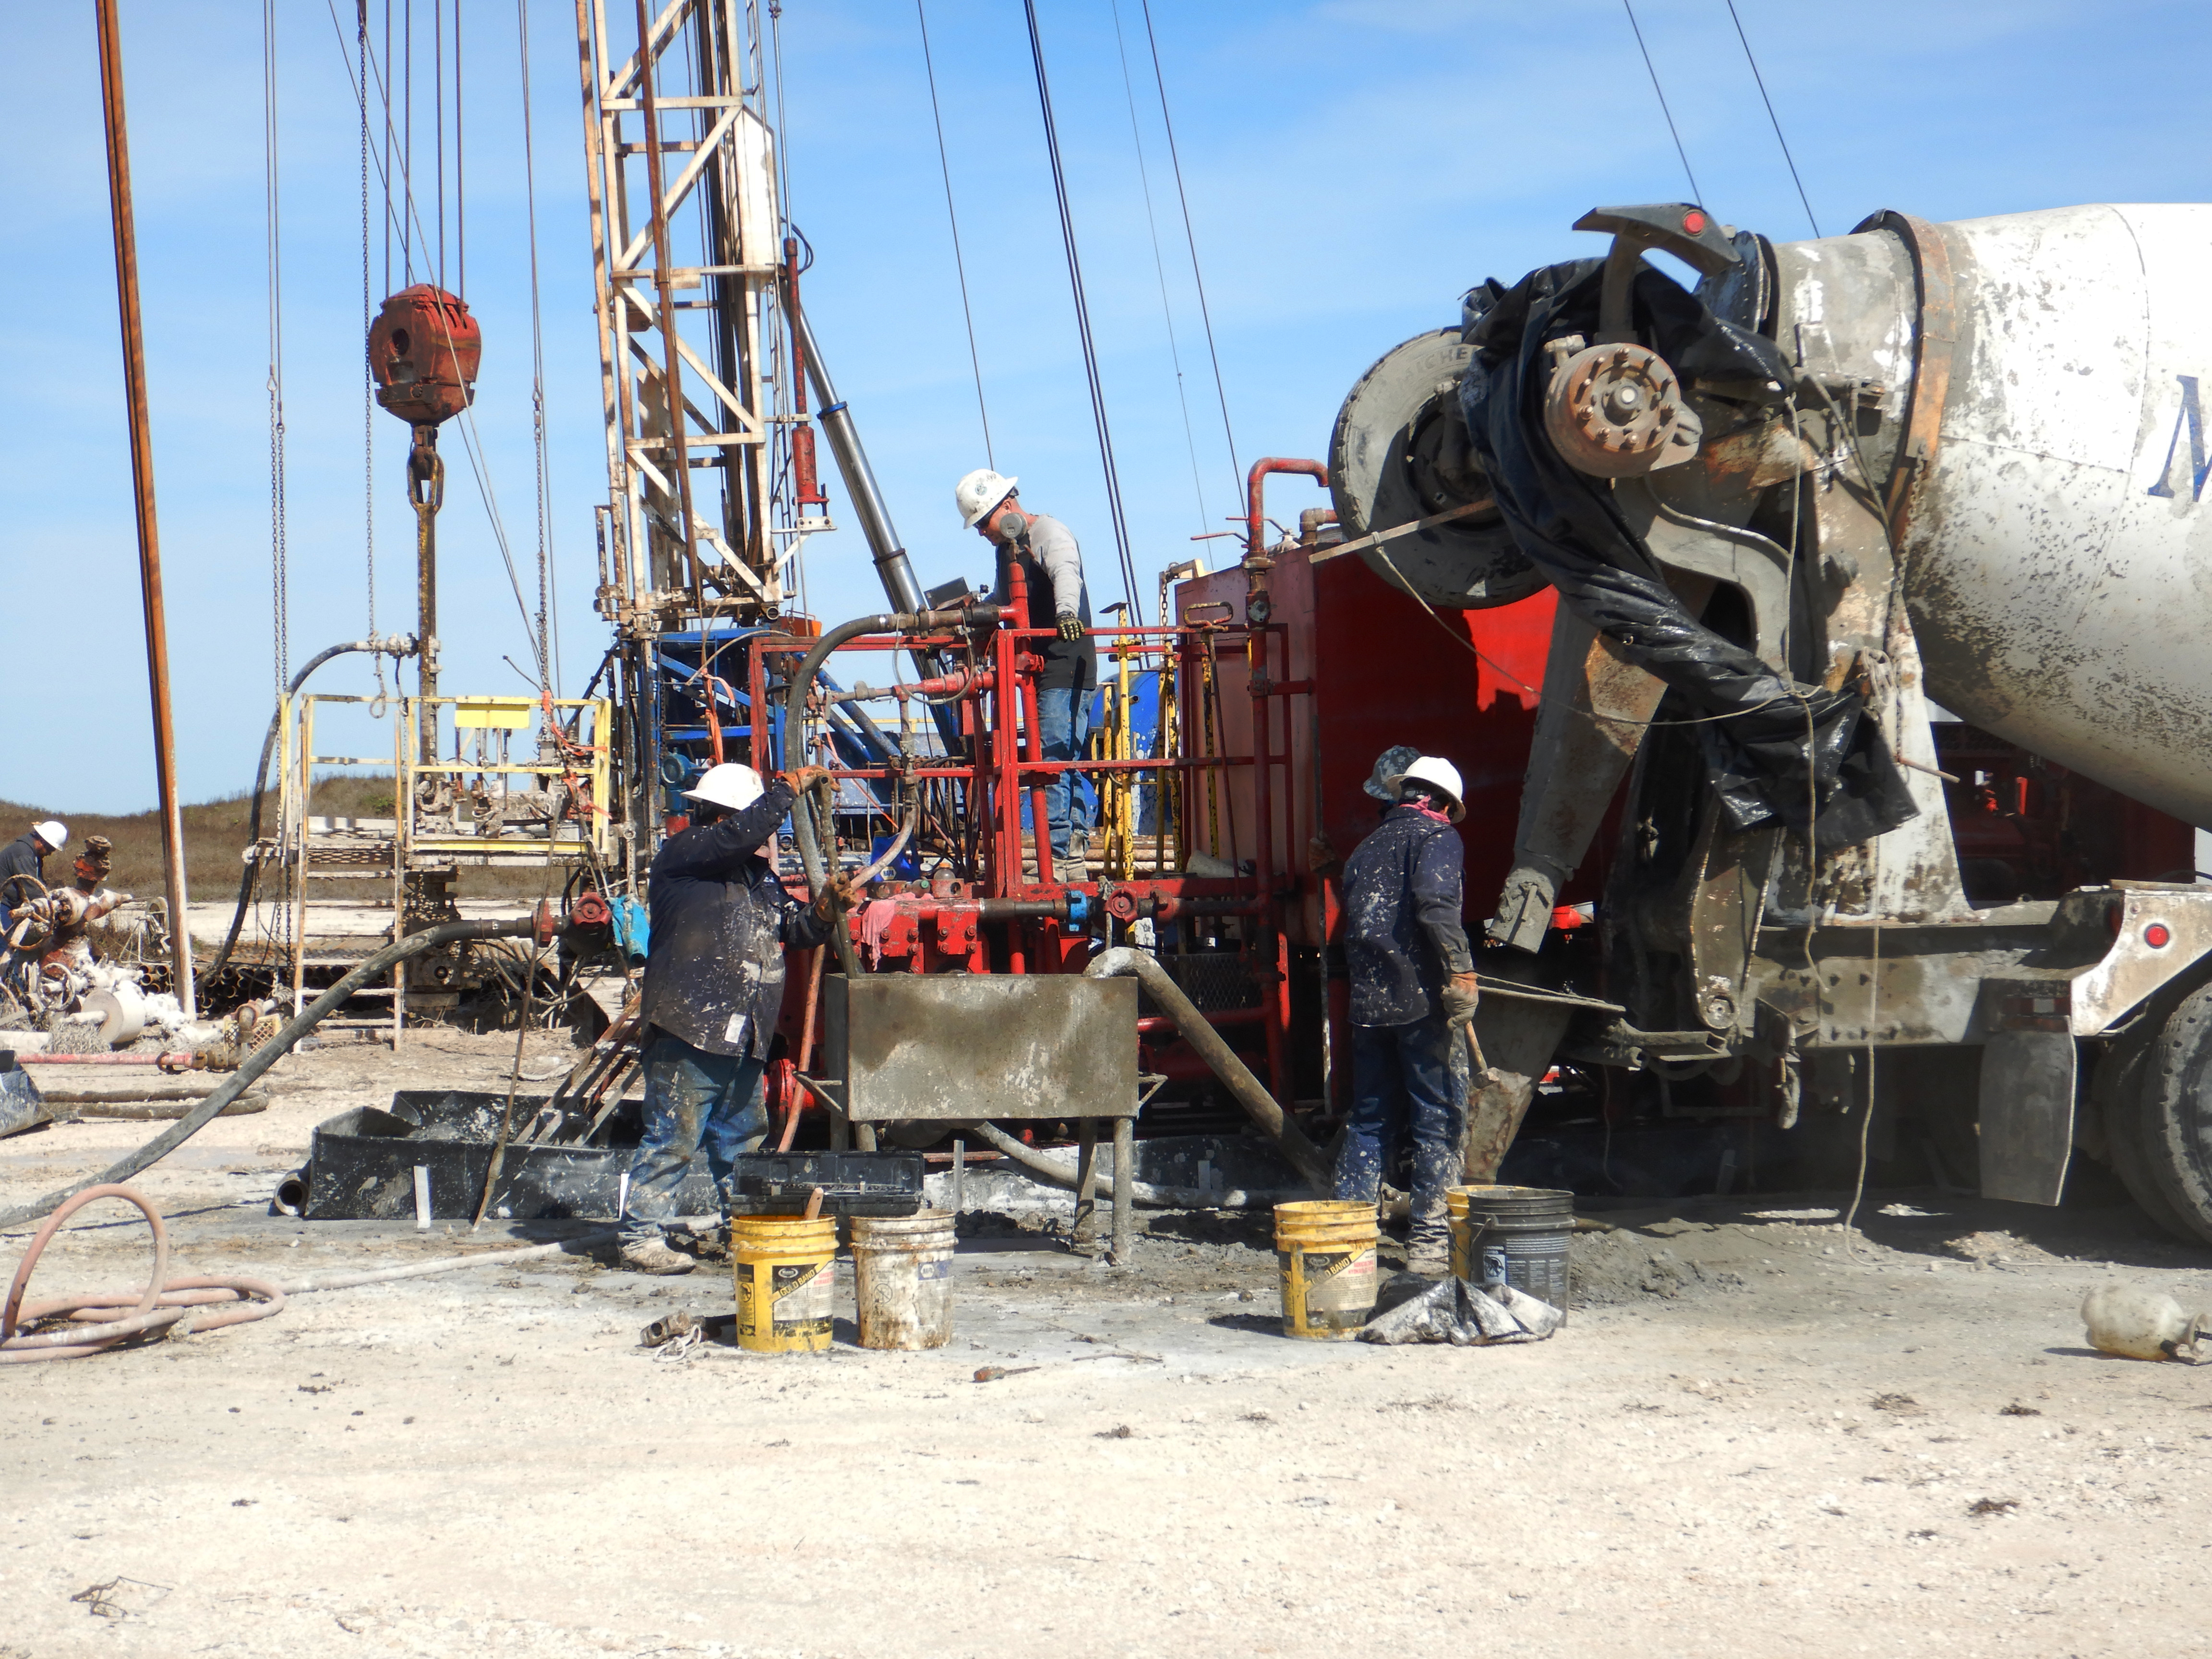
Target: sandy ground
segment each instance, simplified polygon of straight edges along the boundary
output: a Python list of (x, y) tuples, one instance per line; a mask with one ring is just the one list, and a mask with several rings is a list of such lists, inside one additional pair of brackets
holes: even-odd
[[(274, 1320), (80, 1362), (0, 1369), (8, 1430), (0, 1463), (0, 1655), (1023, 1655), (1407, 1652), (2032, 1656), (2197, 1652), (2212, 1561), (2204, 1473), (2212, 1443), (2212, 1373), (2087, 1352), (2074, 1309), (2106, 1277), (2158, 1282), (2192, 1309), (2212, 1300), (2212, 1257), (2153, 1240), (2130, 1210), (2045, 1212), (1917, 1193), (1874, 1194), (1863, 1240), (1836, 1231), (1831, 1194), (1604, 1212), (1618, 1230), (1577, 1239), (1575, 1316), (1552, 1342), (1493, 1350), (1297, 1344), (1276, 1334), (1273, 1263), (1253, 1224), (1158, 1214), (1129, 1267), (1110, 1268), (1034, 1235), (970, 1239), (962, 1248), (954, 1343), (931, 1353), (831, 1352), (773, 1359), (709, 1344), (671, 1362), (638, 1347), (639, 1328), (663, 1312), (727, 1309), (726, 1276), (647, 1280), (580, 1255), (295, 1299)], [(322, 1116), (424, 1074), (489, 1084), (512, 1040), (429, 1033), (398, 1068), (368, 1044), (287, 1060), (270, 1112), (221, 1121), (137, 1183), (173, 1216), (181, 1269), (293, 1276), (548, 1236), (513, 1227), (476, 1236), (272, 1218), (267, 1197)], [(138, 1142), (145, 1125), (84, 1123), (0, 1143), (0, 1201), (18, 1202)], [(123, 1284), (144, 1269), (144, 1227), (120, 1222), (65, 1234), (39, 1274), (46, 1291)]]

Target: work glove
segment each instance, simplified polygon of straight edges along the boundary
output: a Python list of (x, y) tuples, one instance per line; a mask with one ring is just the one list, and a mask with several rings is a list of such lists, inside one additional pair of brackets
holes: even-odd
[(811, 787), (830, 777), (827, 769), (812, 765), (804, 765), (782, 774), (783, 780), (791, 788), (795, 795), (803, 795)]
[(1316, 874), (1337, 869), (1340, 861), (1327, 834), (1316, 834), (1310, 839), (1308, 849), (1310, 869)]
[(812, 908), (823, 921), (834, 921), (840, 914), (851, 908), (853, 904), (853, 890), (850, 876), (842, 871), (830, 877), (814, 900)]
[(1479, 1003), (1479, 980), (1472, 971), (1452, 975), (1443, 988), (1442, 1000), (1450, 1024), (1455, 1026), (1471, 1024), (1475, 1016)]
[(1072, 614), (1063, 614), (1058, 617), (1057, 623), (1059, 636), (1064, 641), (1073, 641), (1081, 640), (1085, 635), (1085, 629), (1079, 617)]

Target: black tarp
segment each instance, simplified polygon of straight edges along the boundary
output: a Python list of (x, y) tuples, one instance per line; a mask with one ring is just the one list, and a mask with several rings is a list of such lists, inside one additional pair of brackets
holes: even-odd
[[(1577, 471), (1559, 455), (1544, 428), (1543, 407), (1550, 371), (1544, 343), (1562, 335), (1596, 333), (1604, 261), (1594, 258), (1539, 269), (1507, 290), (1493, 280), (1468, 296), (1468, 339), (1476, 352), (1461, 386), (1462, 413), (1519, 550), (1549, 578), (1567, 605), (1677, 693), (1696, 729), (1711, 782), (1732, 823), (1740, 830), (1775, 819), (1803, 834), (1811, 816), (1816, 844), (1823, 853), (1862, 842), (1912, 818), (1917, 811), (1885, 741), (1857, 692), (1801, 686), (1696, 620), (1668, 586), (1648, 550), (1622, 517), (1607, 483)], [(1772, 341), (1715, 317), (1695, 296), (1648, 266), (1635, 278), (1632, 320), (1639, 338), (1666, 360), (1679, 379), (1790, 385), (1794, 377)]]

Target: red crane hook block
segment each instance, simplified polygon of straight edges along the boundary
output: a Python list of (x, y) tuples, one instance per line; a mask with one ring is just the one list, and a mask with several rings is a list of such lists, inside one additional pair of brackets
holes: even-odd
[(471, 403), (483, 349), (479, 326), (460, 297), (431, 285), (418, 283), (386, 299), (368, 335), (368, 358), (380, 404), (415, 426), (434, 426), (459, 414)]

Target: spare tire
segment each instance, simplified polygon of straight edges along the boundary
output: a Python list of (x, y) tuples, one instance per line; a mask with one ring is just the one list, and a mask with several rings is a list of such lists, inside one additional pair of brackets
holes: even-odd
[[(1340, 525), (1350, 540), (1490, 498), (1490, 486), (1468, 441), (1458, 401), (1458, 381), (1472, 354), (1455, 327), (1419, 335), (1382, 356), (1354, 386), (1340, 409), (1332, 438), (1329, 461), (1330, 488)], [(1541, 589), (1546, 580), (1520, 552), (1500, 514), (1492, 506), (1460, 520), (1399, 537), (1361, 555), (1378, 576), (1438, 608), (1483, 609), (1513, 602)]]

